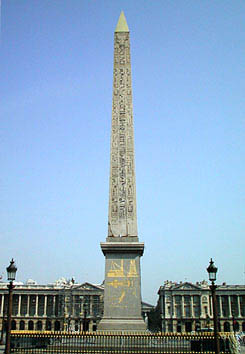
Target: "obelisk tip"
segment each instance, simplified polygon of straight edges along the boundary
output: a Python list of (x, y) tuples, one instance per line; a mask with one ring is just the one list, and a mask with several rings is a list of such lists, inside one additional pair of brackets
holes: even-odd
[(125, 16), (123, 11), (122, 10), (116, 27), (115, 32), (129, 32), (129, 30)]

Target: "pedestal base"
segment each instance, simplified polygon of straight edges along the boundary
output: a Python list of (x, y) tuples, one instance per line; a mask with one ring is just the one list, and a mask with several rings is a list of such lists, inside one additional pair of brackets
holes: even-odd
[(97, 330), (105, 332), (105, 331), (116, 332), (142, 332), (146, 331), (147, 327), (145, 322), (144, 322), (142, 318), (136, 319), (131, 319), (133, 318), (127, 319), (113, 319), (103, 318), (98, 325), (98, 326)]
[(101, 247), (105, 257), (105, 271), (104, 294), (104, 315), (98, 326), (98, 331), (116, 331), (141, 332), (146, 330), (146, 325), (141, 315), (142, 310), (141, 297), (140, 256), (142, 256), (144, 248), (144, 243), (134, 242), (127, 242), (127, 236), (120, 242), (109, 242), (101, 243)]

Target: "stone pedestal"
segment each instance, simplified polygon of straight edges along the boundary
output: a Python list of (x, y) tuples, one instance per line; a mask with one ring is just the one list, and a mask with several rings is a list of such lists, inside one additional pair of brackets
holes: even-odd
[(140, 257), (143, 253), (144, 247), (143, 243), (126, 241), (127, 237), (115, 238), (118, 241), (101, 243), (101, 247), (105, 257), (105, 279), (104, 302), (104, 315), (98, 326), (98, 330), (105, 331), (146, 331), (146, 325), (141, 314), (141, 289), (140, 266)]

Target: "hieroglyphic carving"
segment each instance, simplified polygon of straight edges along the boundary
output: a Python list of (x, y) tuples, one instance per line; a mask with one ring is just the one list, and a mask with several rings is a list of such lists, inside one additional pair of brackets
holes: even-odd
[(130, 56), (129, 32), (116, 32), (114, 40), (114, 60), (113, 83), (112, 125), (111, 134), (111, 162), (110, 185), (109, 218), (108, 236), (137, 236), (136, 203), (135, 176), (134, 165), (134, 141), (133, 124), (132, 101), (131, 69)]

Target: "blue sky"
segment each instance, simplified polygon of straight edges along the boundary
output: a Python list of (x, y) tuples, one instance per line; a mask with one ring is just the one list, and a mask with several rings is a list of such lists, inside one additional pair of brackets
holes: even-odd
[(124, 10), (130, 30), (132, 67), (135, 137), (138, 224), (140, 240), (145, 242), (145, 253), (141, 260), (142, 276), (142, 296), (145, 301), (155, 303), (157, 291), (165, 280), (196, 282), (207, 278), (206, 268), (212, 256), (218, 268), (218, 283), (244, 284), (245, 276), (244, 238), (245, 220), (245, 172), (244, 161), (245, 67), (244, 63), (245, 43), (245, 1), (179, 0), (144, 1), (140, 0), (40, 0), (2, 0), (1, 13), (0, 114), (0, 162), (1, 166), (0, 213), (0, 272), (5, 280), (5, 269), (12, 257), (17, 261), (19, 282), (32, 278), (41, 283), (51, 282), (62, 276), (81, 282), (102, 283), (104, 276), (104, 257), (100, 249), (100, 242), (106, 239), (107, 227), (113, 58), (113, 33), (121, 10)]

